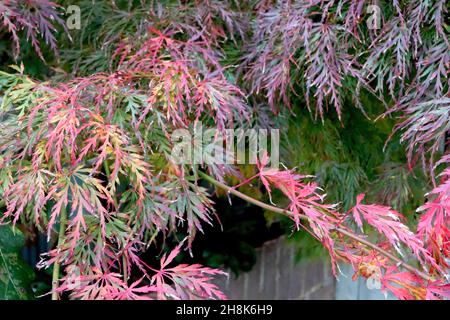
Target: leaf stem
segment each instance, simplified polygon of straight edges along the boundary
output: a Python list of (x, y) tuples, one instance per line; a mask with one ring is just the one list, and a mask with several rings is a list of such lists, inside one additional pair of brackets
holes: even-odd
[[(124, 280), (126, 283), (128, 280), (128, 271), (127, 260), (123, 252), (122, 255), (122, 264)], [(104, 166), (106, 177), (108, 181), (110, 178), (110, 165), (108, 159), (105, 159)], [(119, 202), (118, 202), (116, 194), (113, 195), (114, 204), (118, 211)]]
[[(58, 236), (57, 250), (60, 250), (59, 249), (63, 242), (65, 233), (67, 218), (66, 208), (64, 205), (61, 207), (60, 218), (60, 224)], [(53, 267), (52, 282), (52, 300), (57, 300), (59, 299), (57, 291), (56, 291), (58, 287), (59, 281), (60, 265), (60, 261), (56, 260)]]
[[(336, 226), (334, 230), (358, 242), (379, 252), (379, 253), (392, 260), (406, 269), (418, 275), (426, 280), (433, 280), (430, 276), (407, 263), (394, 255), (356, 234), (343, 228)], [(260, 201), (242, 193), (216, 180), (212, 177), (203, 172), (200, 171), (197, 173), (207, 181), (216, 186), (248, 202), (267, 210), (277, 213), (289, 216), (290, 212), (284, 209), (273, 206)], [(303, 220), (308, 221), (308, 217), (303, 214), (299, 214), (299, 217)]]

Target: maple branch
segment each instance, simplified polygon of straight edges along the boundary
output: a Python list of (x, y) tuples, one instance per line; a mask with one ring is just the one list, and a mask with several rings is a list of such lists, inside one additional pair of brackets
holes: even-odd
[[(128, 273), (126, 261), (126, 257), (123, 253), (122, 256), (122, 262), (124, 281), (127, 282), (128, 280)], [(110, 171), (110, 167), (108, 159), (105, 159), (104, 166), (106, 177), (108, 179), (109, 179), (111, 174)], [(119, 203), (117, 199), (117, 195), (115, 193), (113, 196), (114, 204), (118, 211), (118, 207)]]
[[(396, 262), (397, 264), (402, 266), (406, 269), (418, 275), (426, 280), (433, 280), (430, 276), (407, 263), (401, 259), (392, 254), (376, 245), (364, 239), (358, 235), (351, 232), (338, 226), (337, 226), (332, 229), (360, 243), (377, 251), (381, 254), (390, 259)], [(290, 215), (289, 211), (284, 209), (273, 206), (260, 201), (238, 191), (231, 187), (216, 180), (212, 177), (203, 172), (199, 171), (198, 174), (207, 181), (216, 186), (248, 202), (267, 210), (277, 213), (289, 216)], [(303, 214), (299, 214), (300, 219), (307, 221), (309, 220), (307, 216)]]
[[(58, 294), (56, 290), (57, 290), (59, 282), (60, 262), (56, 259), (53, 267), (52, 282), (52, 300), (58, 300)], [(64, 241), (64, 238), (66, 226), (66, 208), (64, 205), (61, 207), (60, 218), (60, 226), (59, 230), (58, 237), (57, 249), (61, 246)]]

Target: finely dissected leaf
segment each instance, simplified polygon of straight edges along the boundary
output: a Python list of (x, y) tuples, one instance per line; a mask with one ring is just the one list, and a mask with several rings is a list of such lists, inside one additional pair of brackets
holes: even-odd
[(378, 230), (378, 232), (384, 235), (395, 249), (401, 253), (400, 243), (405, 244), (423, 264), (430, 263), (435, 267), (436, 263), (430, 253), (425, 249), (422, 241), (404, 224), (401, 221), (406, 219), (399, 213), (389, 207), (377, 205), (365, 205), (361, 203), (364, 198), (364, 194), (362, 194), (357, 197), (357, 204), (350, 210), (358, 226), (362, 229), (363, 220)]
[(441, 267), (448, 269), (449, 266), (447, 261), (450, 256), (450, 210), (449, 203), (450, 181), (448, 180), (450, 172), (447, 168), (443, 173), (442, 176), (444, 180), (442, 184), (437, 187), (430, 192), (430, 199), (422, 206), (417, 209), (418, 212), (422, 212), (419, 221), (417, 228), (418, 235), (424, 242), (428, 250)]
[(390, 290), (398, 299), (403, 300), (424, 299), (425, 291), (422, 287), (423, 286), (422, 281), (419, 277), (409, 272), (399, 272), (396, 267), (389, 267), (386, 272), (381, 278), (382, 288)]
[[(226, 299), (225, 295), (220, 291), (216, 285), (210, 282), (213, 279), (212, 276), (221, 275), (225, 275), (227, 274), (219, 270), (203, 267), (197, 264), (192, 265), (182, 264), (174, 267), (168, 268), (167, 267), (179, 253), (180, 249), (180, 245), (167, 255), (162, 257), (160, 270), (152, 278), (152, 283), (154, 283), (156, 288), (155, 290), (158, 294), (158, 299), (166, 299), (165, 294), (176, 299), (203, 299), (207, 298), (218, 299)], [(168, 285), (173, 289), (169, 291), (167, 288), (167, 281), (171, 281), (173, 285)]]

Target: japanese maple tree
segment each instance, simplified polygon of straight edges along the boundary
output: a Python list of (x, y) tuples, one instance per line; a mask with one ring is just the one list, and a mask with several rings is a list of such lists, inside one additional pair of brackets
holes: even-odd
[[(292, 219), (294, 230), (304, 229), (321, 243), (329, 253), (334, 274), (338, 276), (340, 263), (351, 264), (355, 277), (366, 277), (374, 286), (391, 292), (400, 299), (441, 299), (450, 297), (450, 285), (447, 280), (449, 255), (450, 189), (447, 153), (450, 55), (445, 1), (395, 1), (382, 4), (383, 26), (378, 29), (368, 28), (365, 19), (372, 2), (363, 0), (259, 1), (220, 1), (216, 0), (166, 1), (156, 4), (151, 1), (115, 1), (93, 4), (89, 1), (80, 1), (86, 30), (73, 32), (70, 38), (54, 29), (65, 30), (62, 11), (71, 1), (11, 0), (0, 3), (0, 30), (9, 37), (18, 67), (0, 72), (0, 195), (2, 199), (1, 223), (33, 225), (56, 241), (38, 265), (43, 268), (53, 267), (52, 297), (57, 300), (63, 292), (76, 299), (221, 299), (226, 297), (213, 282), (214, 277), (225, 275), (222, 271), (198, 265), (175, 264), (174, 260), (183, 248), (190, 249), (205, 224), (220, 225), (220, 212), (216, 213), (211, 199), (214, 189), (207, 189), (202, 181), (258, 206)], [(366, 203), (364, 194), (357, 195), (347, 211), (340, 203), (331, 203), (313, 177), (293, 169), (268, 167), (268, 155), (263, 153), (254, 169), (256, 173), (248, 179), (238, 164), (176, 164), (170, 156), (174, 145), (170, 133), (177, 129), (190, 129), (200, 121), (223, 132), (230, 128), (245, 128), (262, 122), (271, 123), (282, 113), (299, 122), (293, 113), (299, 101), (324, 123), (332, 108), (341, 123), (349, 105), (355, 105), (364, 114), (366, 96), (378, 100), (384, 109), (379, 118), (399, 116), (390, 139), (400, 132), (400, 140), (406, 143), (406, 162), (411, 171), (419, 158), (434, 185), (420, 208), (417, 226), (398, 210), (385, 203)], [(53, 66), (54, 74), (43, 81), (29, 76), (20, 60), (20, 35), (31, 43), (37, 56)], [(141, 256), (148, 246), (182, 228), (187, 229), (187, 236), (172, 250), (166, 248), (158, 266), (149, 265)], [(237, 190), (251, 183), (253, 188), (260, 186), (268, 196), (267, 203)], [(131, 269), (139, 269), (140, 279), (130, 279)], [(113, 17), (110, 24), (99, 22), (100, 16)], [(273, 204), (276, 192), (284, 196), (281, 203)], [(45, 57), (42, 49), (45, 45), (50, 48)], [(235, 188), (227, 184), (238, 179)]]

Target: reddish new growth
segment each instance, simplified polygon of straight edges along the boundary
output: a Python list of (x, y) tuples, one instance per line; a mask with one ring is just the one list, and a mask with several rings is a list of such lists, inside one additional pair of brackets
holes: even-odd
[[(75, 274), (73, 267), (62, 280), (62, 284), (57, 289), (58, 292), (70, 291), (70, 298), (86, 300), (148, 300), (157, 299), (161, 300), (170, 299), (226, 299), (225, 295), (221, 292), (215, 284), (211, 283), (212, 276), (227, 275), (222, 271), (201, 266), (197, 264), (191, 265), (183, 264), (168, 268), (167, 267), (180, 252), (181, 246), (179, 244), (168, 256), (164, 255), (161, 259), (161, 265), (159, 270), (151, 268), (141, 261), (140, 263), (145, 266), (143, 269), (144, 276), (130, 284), (126, 282), (121, 274), (108, 271), (103, 272), (94, 266), (93, 273), (87, 276), (83, 275), (79, 276)], [(153, 276), (149, 275), (148, 271), (154, 272)]]
[[(178, 128), (185, 128), (197, 121), (211, 121), (222, 130), (249, 117), (242, 91), (226, 80), (218, 62), (217, 54), (200, 40), (192, 39), (185, 41), (176, 39), (177, 31), (168, 31), (165, 35), (156, 29), (149, 29), (140, 47), (125, 50), (126, 43), (116, 51), (118, 70), (110, 74), (100, 73), (56, 85), (35, 82), (23, 76), (4, 75), (12, 84), (12, 93), (7, 91), (5, 101), (16, 103), (15, 97), (23, 97), (25, 102), (19, 106), (23, 113), (13, 111), (1, 127), (2, 143), (0, 150), (5, 160), (3, 168), (8, 171), (3, 194), (7, 209), (1, 221), (33, 223), (47, 232), (49, 240), (58, 222), (64, 236), (57, 246), (40, 265), (46, 267), (55, 264), (80, 268), (82, 286), (76, 288), (74, 298), (133, 298), (139, 293), (149, 297), (155, 291), (158, 298), (224, 298), (223, 294), (209, 283), (210, 278), (203, 275), (216, 275), (222, 272), (194, 265), (165, 268), (179, 248), (162, 263), (162, 269), (146, 279), (152, 284), (146, 287), (135, 282), (128, 287), (128, 279), (119, 279), (117, 274), (128, 275), (133, 264), (145, 271), (145, 265), (139, 258), (139, 253), (160, 233), (167, 234), (186, 224), (190, 246), (197, 230), (202, 231), (202, 223), (211, 223), (214, 211), (205, 189), (199, 186), (188, 174), (190, 168), (174, 166), (170, 161), (171, 138), (168, 133)], [(213, 171), (221, 175), (227, 169), (222, 167)], [(161, 164), (153, 160), (159, 158), (167, 159)], [(64, 285), (54, 292), (63, 291), (69, 287)], [(16, 107), (6, 103), (6, 109)]]
[(5, 28), (11, 35), (14, 45), (15, 56), (19, 55), (20, 45), (19, 32), (23, 31), (41, 59), (44, 60), (41, 49), (41, 45), (39, 40), (40, 36), (50, 48), (56, 53), (57, 51), (57, 44), (54, 34), (56, 30), (55, 25), (65, 27), (65, 22), (59, 16), (58, 9), (61, 7), (52, 1), (44, 0), (5, 0), (0, 3), (0, 29)]
[(419, 238), (424, 242), (427, 249), (438, 263), (438, 264), (447, 269), (449, 268), (448, 261), (450, 258), (450, 181), (450, 169), (446, 169), (442, 174), (443, 183), (431, 191), (428, 195), (429, 199), (424, 205), (417, 209), (417, 211), (422, 213), (418, 225), (417, 230)]

